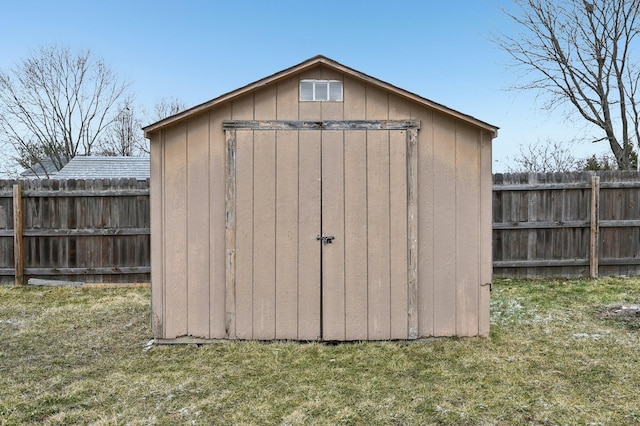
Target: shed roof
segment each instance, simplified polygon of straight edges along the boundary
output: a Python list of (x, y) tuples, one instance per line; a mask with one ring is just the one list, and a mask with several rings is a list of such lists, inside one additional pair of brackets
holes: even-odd
[(456, 118), (483, 129), (490, 133), (493, 138), (497, 136), (498, 127), (415, 94), (341, 64), (322, 55), (318, 55), (298, 64), (240, 88), (222, 95), (216, 98), (166, 118), (143, 128), (146, 137), (155, 132), (197, 114), (213, 108), (220, 104), (234, 99), (296, 74), (303, 72), (318, 65), (322, 65), (383, 89), (427, 107), (434, 109), (445, 114)]
[(56, 179), (83, 179), (106, 178), (135, 178), (139, 180), (145, 180), (150, 177), (150, 161), (149, 157), (95, 156), (76, 156), (55, 175)]

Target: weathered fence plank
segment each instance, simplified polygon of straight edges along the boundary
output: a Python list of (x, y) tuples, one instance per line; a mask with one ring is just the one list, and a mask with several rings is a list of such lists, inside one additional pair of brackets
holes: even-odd
[(599, 224), (599, 209), (600, 187), (600, 177), (593, 175), (591, 183), (591, 205), (590, 218), (591, 222), (590, 227), (590, 262), (589, 260), (590, 268), (590, 278), (597, 278), (598, 274), (598, 262), (599, 252), (598, 248)]
[(18, 184), (13, 184), (13, 214), (14, 258), (14, 265), (15, 285), (24, 285), (24, 271), (23, 226), (22, 203), (22, 195), (21, 186)]

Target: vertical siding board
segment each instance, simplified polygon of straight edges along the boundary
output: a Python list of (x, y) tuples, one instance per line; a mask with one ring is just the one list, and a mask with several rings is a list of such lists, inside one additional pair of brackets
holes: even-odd
[(255, 106), (254, 95), (250, 94), (233, 101), (231, 104), (231, 111), (232, 119), (237, 120), (250, 120), (255, 119), (254, 110)]
[(276, 339), (297, 339), (298, 276), (297, 272), (298, 258), (298, 214), (299, 210), (298, 201), (298, 131), (278, 131), (277, 136), (276, 147), (277, 157), (276, 218), (276, 286), (275, 291)]
[(366, 109), (365, 102), (366, 98), (365, 93), (365, 83), (355, 79), (345, 76), (343, 84), (343, 96), (344, 120), (362, 120), (366, 118)]
[[(181, 124), (166, 130), (165, 148), (164, 189), (164, 216), (166, 220), (164, 248), (165, 260), (165, 276), (166, 298), (164, 302), (166, 335), (170, 338), (186, 335), (188, 331), (187, 326), (187, 246), (188, 242), (186, 229), (187, 205), (186, 195), (187, 191), (186, 135), (185, 124)], [(103, 246), (103, 258), (111, 258), (112, 245), (110, 239), (105, 239), (106, 246)]]
[(455, 335), (457, 310), (456, 299), (456, 290), (458, 279), (456, 268), (456, 196), (456, 177), (455, 173), (456, 149), (456, 125), (453, 120), (438, 114), (434, 119), (434, 158), (433, 162), (434, 174), (434, 199), (437, 203), (434, 207), (434, 243), (437, 248), (433, 253), (434, 261), (434, 335), (439, 336), (448, 336)]
[(253, 279), (254, 291), (253, 307), (254, 311), (254, 338), (261, 340), (267, 340), (275, 338), (275, 301), (276, 285), (275, 281), (276, 251), (276, 143), (274, 131), (254, 131), (254, 193), (253, 228), (254, 241), (253, 245), (254, 273)]
[(456, 135), (456, 225), (456, 258), (457, 290), (456, 301), (457, 310), (456, 327), (456, 335), (463, 336), (474, 336), (478, 334), (479, 303), (480, 284), (479, 279), (479, 262), (480, 210), (479, 186), (480, 172), (479, 166), (480, 156), (480, 146), (479, 133), (474, 129), (460, 125)]
[[(391, 310), (390, 301), (391, 281), (390, 260), (389, 183), (389, 132), (367, 131), (367, 186), (368, 208), (368, 292), (369, 306), (368, 320), (369, 338), (375, 340), (389, 339), (391, 335)], [(389, 119), (389, 97), (388, 93), (368, 84), (365, 93), (365, 107), (367, 119), (376, 120)]]
[(164, 296), (166, 289), (164, 274), (164, 239), (165, 233), (163, 209), (164, 202), (163, 198), (164, 188), (164, 130), (155, 134), (150, 140), (150, 198), (149, 202), (151, 235), (150, 239), (151, 249), (151, 295), (152, 325), (154, 338), (169, 338), (165, 331), (164, 324), (167, 320), (164, 316)]
[(277, 89), (276, 94), (277, 98), (276, 111), (276, 118), (279, 120), (298, 120), (298, 115), (299, 83), (296, 78), (289, 78), (277, 84)]
[(368, 231), (368, 272), (369, 288), (368, 292), (369, 306), (368, 322), (369, 338), (373, 340), (389, 339), (391, 330), (390, 293), (390, 267), (389, 262), (390, 256), (389, 201), (389, 132), (373, 131), (367, 131), (367, 165)]
[[(277, 231), (276, 227), (277, 213), (276, 207), (277, 197), (276, 185), (277, 177), (276, 132), (272, 131), (255, 131), (254, 136), (254, 225), (254, 274), (253, 278), (254, 292), (254, 338), (261, 339), (272, 339), (276, 337), (276, 254), (278, 250), (276, 236)], [(276, 117), (277, 109), (276, 86), (272, 85), (254, 92), (254, 119), (259, 120), (272, 119)]]
[(209, 282), (210, 272), (209, 268), (211, 263), (209, 233), (209, 145), (208, 141), (209, 133), (209, 119), (208, 114), (204, 114), (188, 122), (187, 150), (188, 156), (187, 180), (188, 184), (187, 193), (187, 227), (188, 289), (188, 335), (206, 338), (210, 337), (209, 327), (210, 305), (210, 287)]
[(389, 118), (389, 97), (388, 93), (371, 85), (367, 85), (365, 94), (366, 98), (365, 102), (366, 118), (370, 120), (385, 120)]
[(236, 338), (241, 339), (253, 339), (253, 241), (253, 233), (254, 225), (253, 221), (254, 203), (253, 197), (254, 191), (254, 172), (253, 131), (236, 131), (236, 198), (235, 266), (235, 308)]
[[(228, 105), (211, 112), (208, 137), (209, 151), (209, 222), (210, 265), (209, 270), (210, 302), (210, 338), (227, 338), (227, 328), (226, 275), (226, 264), (227, 260), (226, 243), (226, 206), (225, 197), (220, 195), (225, 193), (226, 179), (226, 139), (222, 127), (222, 120), (230, 118), (230, 109)], [(232, 300), (230, 309), (235, 313), (235, 300)]]
[(322, 334), (324, 340), (345, 340), (345, 227), (344, 218), (345, 214), (344, 187), (344, 132), (336, 131), (324, 131), (322, 135), (322, 234), (336, 236), (331, 244), (323, 245), (322, 278), (322, 301), (323, 307), (322, 322), (323, 330)]
[(390, 246), (390, 275), (391, 333), (391, 339), (406, 339), (408, 335), (408, 256), (407, 187), (407, 131), (393, 131), (388, 133), (390, 137), (389, 154), (389, 182), (390, 190), (389, 194)]
[(367, 186), (366, 149), (366, 132), (360, 131), (346, 131), (345, 136), (344, 158), (345, 224), (345, 301), (346, 340), (367, 340), (367, 314), (368, 308), (367, 291)]
[(260, 90), (255, 93), (254, 120), (272, 120), (276, 115), (276, 99), (277, 101), (276, 93), (277, 86), (273, 85)]
[(388, 115), (389, 119), (394, 120), (405, 120), (411, 118), (411, 104), (410, 102), (396, 96), (391, 95), (389, 98), (389, 110)]
[(490, 292), (493, 272), (492, 263), (492, 245), (491, 241), (492, 233), (492, 141), (490, 136), (485, 133), (481, 133), (480, 140), (481, 144), (480, 149), (480, 230), (479, 234), (480, 256), (480, 283), (479, 317), (478, 334), (482, 336), (488, 336), (490, 328)]
[(434, 290), (435, 268), (434, 260), (435, 252), (434, 236), (435, 232), (435, 189), (434, 182), (435, 178), (434, 165), (434, 125), (432, 112), (421, 109), (418, 116), (421, 122), (421, 128), (418, 132), (418, 180), (417, 184), (418, 224), (418, 337), (435, 336), (434, 323)]
[(316, 237), (321, 231), (320, 221), (321, 213), (321, 169), (321, 131), (301, 131), (299, 135), (299, 155), (298, 160), (299, 180), (298, 201), (299, 209), (298, 217), (298, 340), (316, 340), (320, 338), (320, 316), (321, 266), (320, 255), (321, 247)]

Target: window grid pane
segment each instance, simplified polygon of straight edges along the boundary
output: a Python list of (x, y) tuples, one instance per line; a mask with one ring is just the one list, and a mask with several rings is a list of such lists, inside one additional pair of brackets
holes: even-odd
[(313, 101), (314, 99), (314, 83), (311, 81), (301, 81), (300, 88), (300, 100), (305, 101)]
[(328, 100), (328, 82), (321, 82), (319, 81), (315, 83), (315, 95), (314, 100), (319, 101), (324, 101)]
[(334, 101), (342, 101), (342, 82), (338, 81), (333, 81), (329, 82), (329, 99), (327, 100)]

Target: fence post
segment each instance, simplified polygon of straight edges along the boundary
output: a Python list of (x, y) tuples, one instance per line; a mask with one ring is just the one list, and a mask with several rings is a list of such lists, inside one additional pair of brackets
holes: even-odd
[(14, 257), (15, 279), (15, 285), (23, 285), (24, 281), (23, 232), (22, 198), (21, 186), (18, 184), (13, 184), (13, 218), (14, 240)]
[(594, 174), (591, 181), (591, 211), (590, 234), (590, 262), (589, 260), (590, 267), (589, 278), (597, 278), (599, 267), (598, 268), (599, 250), (598, 242), (599, 236), (599, 209), (600, 187), (600, 177)]

